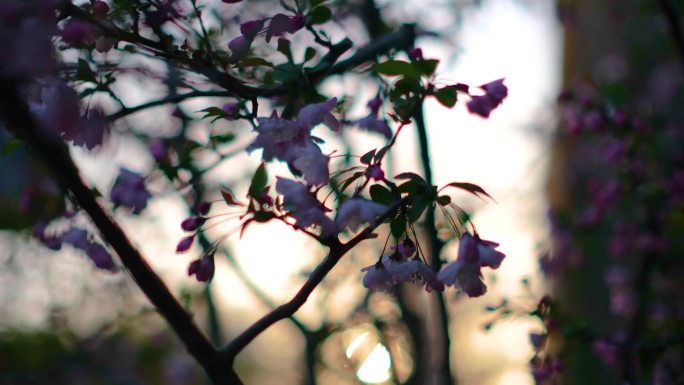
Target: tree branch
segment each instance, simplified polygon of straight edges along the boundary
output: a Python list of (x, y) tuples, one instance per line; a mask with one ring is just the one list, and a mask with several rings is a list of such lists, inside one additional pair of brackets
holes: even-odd
[(379, 217), (375, 224), (367, 227), (349, 242), (342, 244), (336, 239), (327, 243), (330, 248), (330, 252), (321, 263), (313, 271), (305, 283), (293, 298), (288, 302), (276, 308), (256, 322), (219, 351), (222, 360), (232, 362), (236, 355), (240, 352), (260, 334), (275, 323), (291, 316), (305, 303), (312, 292), (346, 253), (362, 241), (371, 237), (374, 230), (386, 219), (392, 216), (401, 207), (409, 202), (408, 198), (404, 198), (391, 206), (383, 215)]
[(211, 90), (207, 91), (195, 91), (179, 94), (169, 96), (159, 99), (143, 103), (132, 107), (124, 108), (112, 114), (107, 116), (107, 120), (111, 122), (140, 111), (159, 106), (172, 103), (178, 103), (188, 99), (200, 97), (232, 97), (236, 95), (230, 91), (220, 90)]
[(19, 94), (16, 83), (8, 79), (0, 78), (0, 93), (3, 97), (3, 101), (0, 105), (0, 111), (3, 115), (8, 129), (31, 145), (44, 160), (60, 184), (72, 193), (75, 203), (87, 213), (101, 233), (103, 238), (115, 250), (137, 284), (178, 336), (190, 353), (204, 368), (214, 383), (218, 385), (242, 384), (231, 365), (216, 365), (217, 351), (193, 322), (192, 318), (176, 300), (159, 276), (152, 270), (138, 250), (133, 246), (117, 223), (108, 215), (98, 203), (92, 192), (83, 182), (65, 144), (57, 137), (38, 128), (25, 103)]

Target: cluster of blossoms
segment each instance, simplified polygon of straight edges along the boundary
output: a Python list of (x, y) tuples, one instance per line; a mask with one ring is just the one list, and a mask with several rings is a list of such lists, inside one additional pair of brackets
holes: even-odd
[(494, 242), (480, 239), (477, 234), (464, 233), (460, 240), (457, 259), (435, 274), (431, 268), (418, 258), (411, 258), (416, 251), (412, 242), (406, 240), (398, 246), (396, 252), (390, 255), (384, 256), (375, 264), (362, 269), (366, 274), (363, 280), (364, 287), (374, 290), (390, 290), (396, 285), (403, 282), (420, 282), (425, 284), (427, 291), (443, 291), (445, 286), (452, 286), (461, 290), (471, 297), (477, 297), (486, 293), (486, 287), (482, 279), (481, 269), (486, 266), (496, 270), (501, 264), (506, 255), (495, 249), (499, 244)]
[(296, 120), (280, 119), (275, 112), (270, 118), (258, 118), (259, 124), (256, 128), (258, 135), (252, 144), (248, 147), (248, 151), (263, 149), (263, 160), (268, 161), (276, 159), (286, 162), (293, 174), (300, 175), (311, 185), (320, 186), (328, 183), (329, 179), (328, 157), (322, 153), (316, 142), (321, 140), (311, 135), (312, 128), (322, 123), (334, 131), (339, 131), (340, 123), (331, 113), (337, 102), (336, 97), (325, 102), (308, 105), (300, 110)]
[(384, 118), (379, 117), (379, 113), (382, 103), (382, 99), (378, 96), (367, 103), (367, 105), (371, 112), (366, 116), (360, 119), (355, 122), (357, 126), (370, 132), (376, 132), (388, 139), (392, 137), (392, 131)]
[[(34, 227), (34, 237), (51, 250), (60, 250), (63, 244), (67, 244), (84, 252), (94, 263), (100, 269), (112, 271), (116, 271), (117, 269), (113, 259), (107, 249), (86, 230), (78, 227), (72, 226), (67, 230), (58, 235), (48, 229), (49, 222), (41, 219)], [(130, 170), (122, 168), (110, 192), (110, 199), (115, 207), (120, 206), (130, 209), (133, 214), (139, 214), (146, 206), (152, 194), (145, 188), (144, 177)], [(74, 217), (75, 213), (67, 210), (61, 217), (68, 220)]]
[(59, 235), (48, 233), (47, 228), (47, 222), (41, 220), (34, 228), (34, 237), (51, 250), (60, 250), (63, 244), (68, 244), (75, 248), (83, 251), (91, 260), (97, 268), (112, 271), (117, 271), (117, 268), (112, 257), (104, 246), (96, 240), (87, 230), (77, 227), (71, 227)]
[(118, 176), (114, 184), (110, 193), (110, 199), (115, 207), (122, 206), (131, 209), (133, 214), (138, 214), (147, 207), (147, 203), (151, 196), (145, 185), (145, 179), (139, 174), (125, 168), (121, 168)]
[(46, 135), (59, 136), (77, 146), (81, 146), (90, 150), (102, 144), (109, 132), (109, 127), (105, 119), (104, 114), (99, 107), (90, 108), (87, 116), (82, 116), (80, 110), (80, 101), (77, 92), (64, 82), (55, 78), (44, 78), (39, 80), (34, 84), (26, 87), (25, 94), (30, 111), (43, 130)]
[(508, 95), (508, 89), (503, 83), (505, 79), (502, 78), (480, 86), (476, 87), (485, 92), (484, 95), (472, 95), (469, 92), (469, 87), (464, 85), (464, 91), (470, 94), (471, 99), (467, 103), (468, 112), (482, 116), (484, 118), (488, 118), (493, 110), (499, 106)]

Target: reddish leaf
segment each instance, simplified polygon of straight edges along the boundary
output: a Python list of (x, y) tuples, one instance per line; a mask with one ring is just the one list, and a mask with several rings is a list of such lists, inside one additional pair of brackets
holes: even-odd
[(477, 197), (482, 198), (481, 195), (483, 195), (495, 202), (494, 198), (489, 195), (485, 190), (478, 185), (466, 182), (452, 182), (443, 187), (453, 187), (461, 189), (466, 191), (477, 196)]

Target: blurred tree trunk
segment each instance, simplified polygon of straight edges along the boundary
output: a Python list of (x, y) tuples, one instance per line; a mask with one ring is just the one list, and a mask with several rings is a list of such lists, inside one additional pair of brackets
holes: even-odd
[[(608, 1), (604, 0), (557, 0), (558, 14), (564, 29), (563, 89), (569, 89), (579, 81), (600, 82), (596, 77), (600, 63), (613, 55), (626, 55), (625, 39), (621, 32), (620, 9), (634, 6), (635, 0)], [(604, 271), (609, 262), (606, 254), (608, 238), (598, 231), (590, 240), (585, 238), (579, 248), (582, 256), (569, 257), (582, 259), (579, 268), (565, 267), (552, 283), (555, 297), (572, 320), (584, 320), (589, 330), (608, 335), (611, 327), (608, 294), (604, 282)], [(588, 164), (579, 151), (583, 144), (580, 138), (565, 134), (566, 130), (561, 125), (555, 140), (548, 182), (548, 193), (552, 217), (573, 219), (579, 216), (579, 207), (584, 207), (589, 203), (585, 183), (597, 166)], [(567, 335), (561, 343), (563, 351), (562, 359), (565, 366), (562, 384), (611, 384), (617, 381), (592, 350), (592, 343), (575, 335)]]

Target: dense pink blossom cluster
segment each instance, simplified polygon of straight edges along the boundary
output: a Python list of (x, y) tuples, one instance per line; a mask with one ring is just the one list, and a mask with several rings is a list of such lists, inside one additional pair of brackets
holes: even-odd
[(465, 232), (460, 239), (457, 259), (440, 270), (436, 275), (432, 269), (419, 259), (409, 259), (415, 250), (406, 252), (407, 247), (406, 243), (399, 244), (396, 252), (388, 256), (384, 256), (374, 265), (363, 268), (362, 271), (366, 272), (363, 281), (364, 286), (373, 290), (390, 290), (397, 284), (403, 282), (423, 282), (426, 286), (426, 290), (443, 291), (445, 286), (452, 286), (461, 290), (471, 297), (477, 297), (486, 293), (486, 287), (482, 279), (481, 269), (486, 266), (496, 270), (501, 264), (506, 255), (495, 249), (499, 244), (494, 242), (480, 239), (478, 235), (471, 235)]
[(282, 119), (274, 112), (270, 118), (258, 118), (259, 124), (256, 128), (258, 135), (252, 144), (248, 147), (248, 151), (263, 149), (263, 159), (267, 161), (277, 159), (286, 162), (295, 175), (300, 175), (309, 183), (315, 186), (320, 186), (328, 183), (329, 177), (328, 156), (324, 155), (316, 143), (319, 139), (311, 135), (311, 129), (322, 123), (334, 131), (339, 130), (340, 123), (331, 113), (338, 100), (334, 98), (325, 102), (309, 105), (301, 109), (296, 120)]

